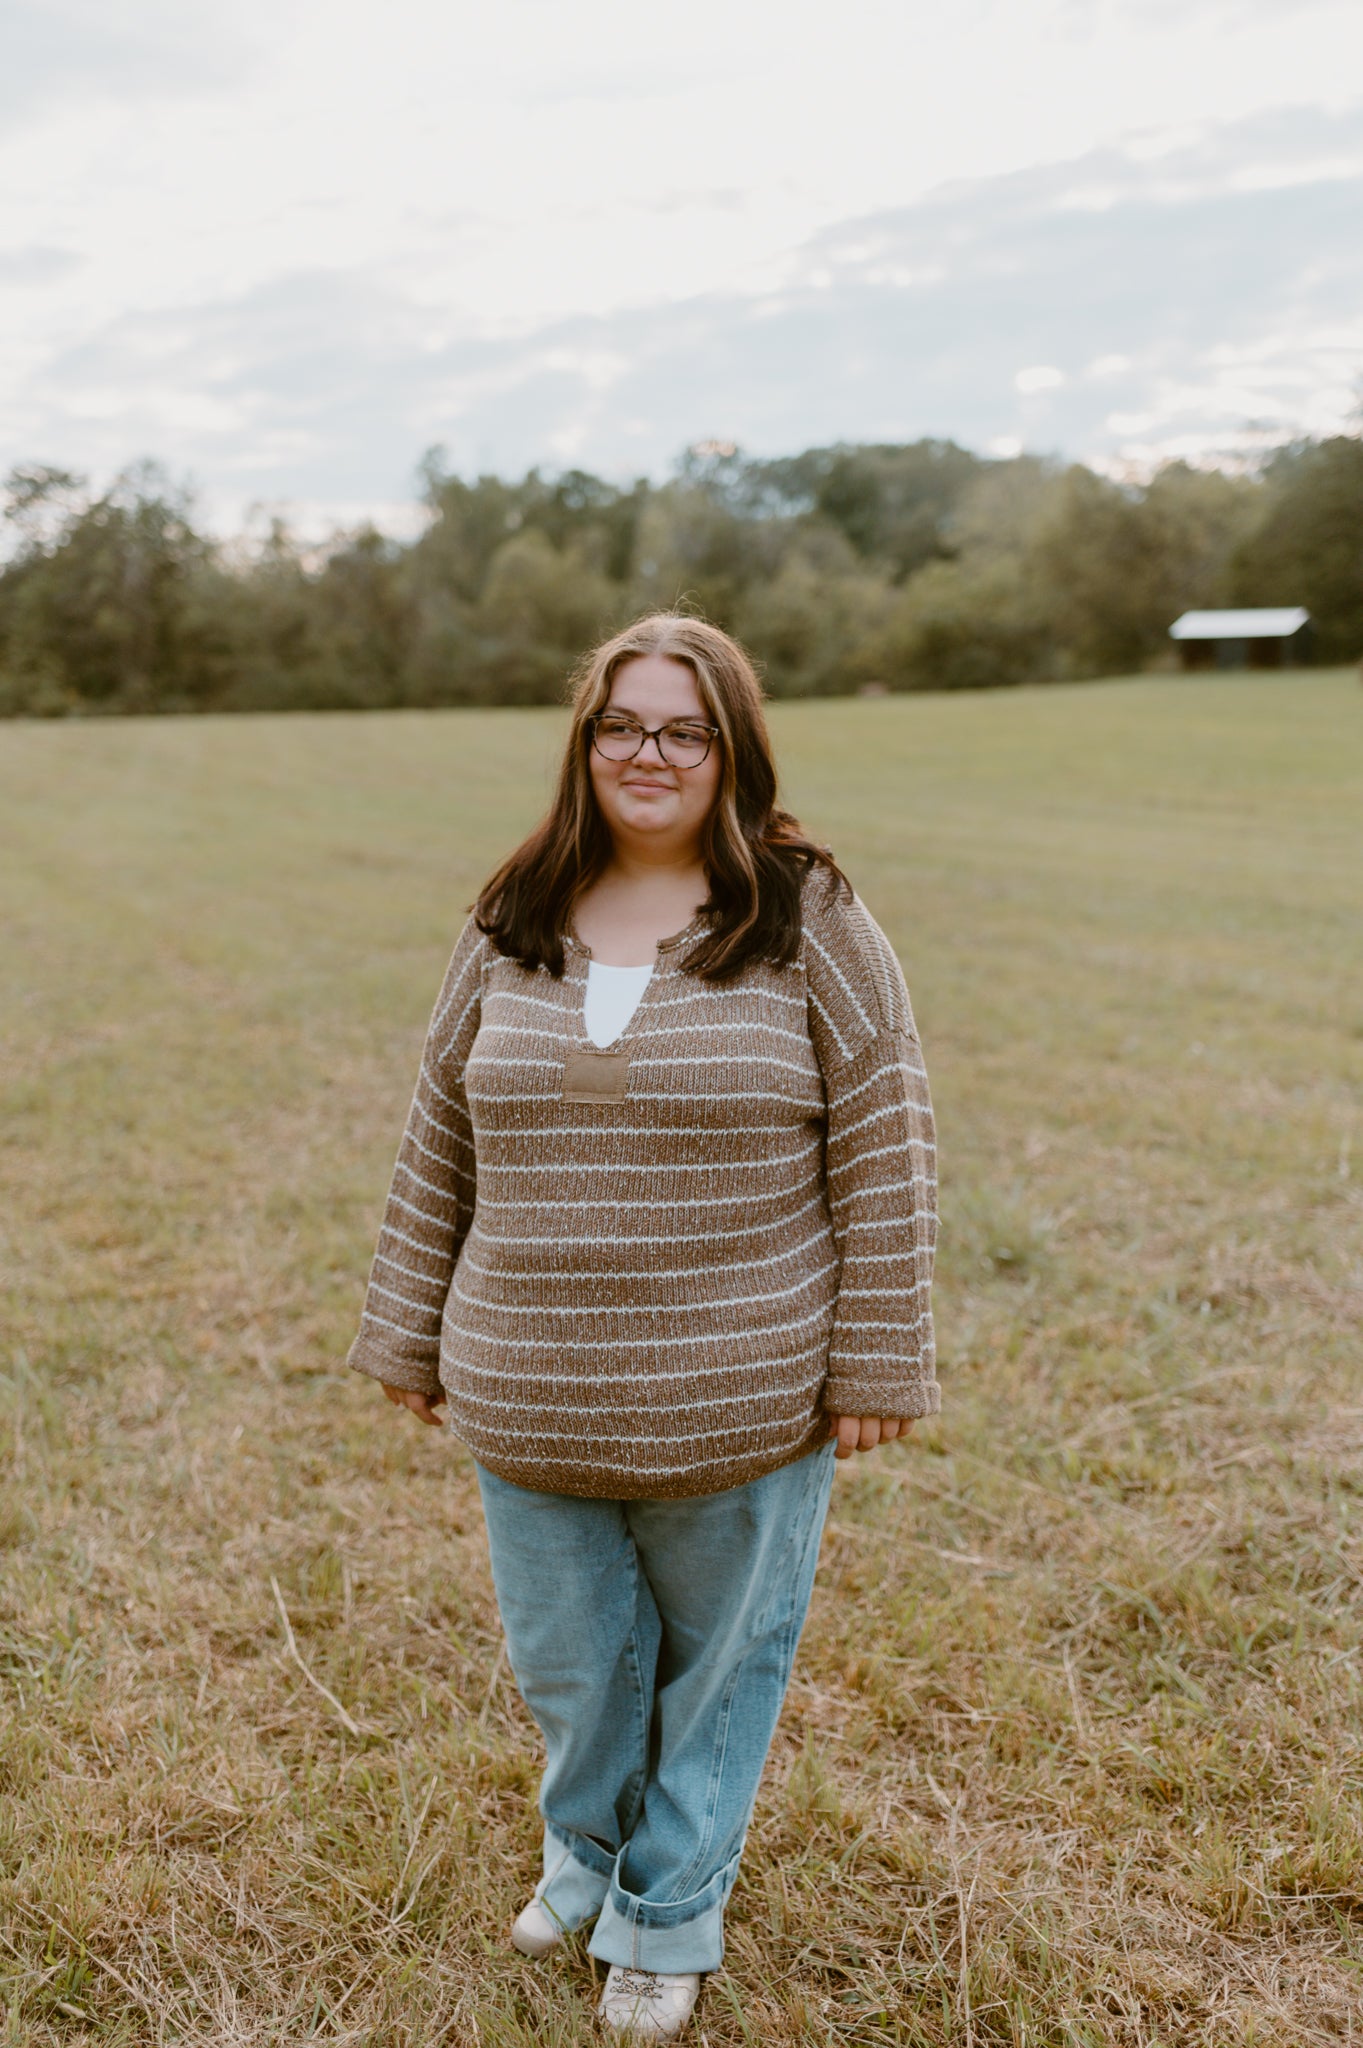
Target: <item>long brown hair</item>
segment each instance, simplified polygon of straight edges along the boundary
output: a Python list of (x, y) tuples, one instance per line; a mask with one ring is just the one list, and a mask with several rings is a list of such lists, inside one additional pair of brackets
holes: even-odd
[(816, 864), (827, 871), (830, 888), (848, 887), (830, 852), (808, 839), (794, 816), (777, 806), (777, 780), (757, 673), (743, 648), (726, 633), (701, 619), (669, 612), (645, 615), (585, 655), (573, 677), (572, 721), (550, 810), (539, 825), (491, 876), (475, 904), (476, 922), (503, 954), (558, 976), (564, 971), (564, 938), (575, 901), (604, 870), (612, 850), (609, 829), (601, 815), (590, 780), (590, 717), (607, 706), (614, 676), (625, 663), (645, 655), (666, 656), (690, 668), (710, 721), (720, 729), (721, 774), (718, 795), (705, 825), (702, 852), (711, 891), (703, 909), (710, 929), (686, 957), (686, 969), (713, 981), (726, 979), (758, 959), (784, 964), (795, 959), (801, 937), (801, 884)]

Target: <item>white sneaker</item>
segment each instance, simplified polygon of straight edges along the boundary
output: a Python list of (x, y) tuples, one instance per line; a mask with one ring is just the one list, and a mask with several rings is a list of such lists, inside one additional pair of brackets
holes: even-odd
[(536, 1899), (531, 1899), (512, 1925), (510, 1938), (515, 1947), (528, 1956), (541, 1957), (563, 1943), (569, 1930)]
[(698, 1973), (669, 1974), (611, 1965), (598, 2011), (606, 2026), (617, 2034), (641, 2040), (673, 2039), (683, 2031), (697, 2000), (701, 1981)]

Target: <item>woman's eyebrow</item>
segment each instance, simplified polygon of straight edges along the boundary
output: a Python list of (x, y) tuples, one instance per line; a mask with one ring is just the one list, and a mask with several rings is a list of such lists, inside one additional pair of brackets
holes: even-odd
[[(710, 722), (705, 711), (689, 711), (667, 714), (658, 721), (660, 726), (677, 723), (689, 723), (704, 724)], [(601, 715), (611, 715), (628, 718), (643, 726), (648, 726), (648, 720), (641, 714), (622, 706), (612, 704), (607, 706)]]

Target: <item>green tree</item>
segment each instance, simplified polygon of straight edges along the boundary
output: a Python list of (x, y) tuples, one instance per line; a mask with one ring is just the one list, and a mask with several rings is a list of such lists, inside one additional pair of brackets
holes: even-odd
[(775, 696), (837, 695), (878, 677), (878, 638), (888, 623), (897, 595), (887, 573), (862, 562), (845, 537), (832, 526), (813, 521), (795, 535), (774, 575), (752, 582), (741, 598), (732, 624), (762, 665), (768, 690)]
[(1168, 647), (1168, 628), (1181, 611), (1195, 605), (1212, 606), (1224, 601), (1232, 552), (1248, 531), (1258, 503), (1254, 486), (1242, 479), (1194, 471), (1182, 463), (1165, 466), (1145, 487), (1116, 484), (1077, 464), (1055, 480), (1025, 554), (1028, 571), (1036, 580), (1038, 598), (1050, 622), (1060, 673), (1099, 676), (1139, 669)]
[(1279, 452), (1266, 468), (1264, 512), (1254, 531), (1237, 550), (1230, 577), (1237, 602), (1249, 605), (1304, 605), (1312, 615), (1316, 654), (1325, 661), (1352, 661), (1363, 657), (1363, 438), (1337, 435), (1324, 441), (1300, 443)]
[(949, 441), (923, 440), (907, 445), (836, 446), (809, 450), (795, 457), (750, 465), (747, 499), (770, 512), (804, 512), (836, 528), (863, 559), (884, 567), (896, 581), (903, 581), (924, 564), (949, 552), (948, 529), (965, 492), (987, 467), (981, 459)]
[(1049, 674), (1054, 657), (1050, 628), (1023, 563), (1016, 555), (1002, 553), (928, 564), (902, 588), (882, 631), (868, 642), (861, 657), (894, 689), (976, 689), (1020, 684)]
[(7, 513), (21, 535), (20, 549), (0, 580), (0, 641), (11, 700), (34, 677), (41, 694), (68, 709), (136, 711), (202, 708), (218, 691), (231, 658), (216, 606), (205, 601), (217, 565), (215, 547), (193, 528), (189, 493), (173, 487), (154, 465), (142, 464), (123, 472), (105, 494), (92, 499), (67, 471), (32, 468), (13, 472), (6, 485)]

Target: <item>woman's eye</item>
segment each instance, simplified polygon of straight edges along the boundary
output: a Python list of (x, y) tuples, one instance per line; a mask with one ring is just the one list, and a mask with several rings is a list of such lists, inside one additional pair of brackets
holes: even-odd
[(698, 743), (708, 738), (708, 734), (704, 728), (695, 725), (679, 724), (671, 724), (664, 729), (667, 737), (683, 743)]

